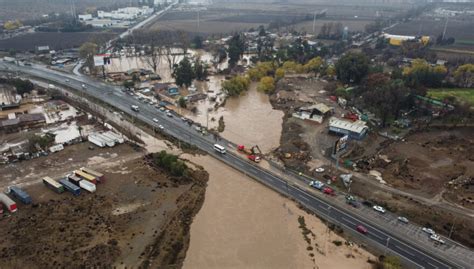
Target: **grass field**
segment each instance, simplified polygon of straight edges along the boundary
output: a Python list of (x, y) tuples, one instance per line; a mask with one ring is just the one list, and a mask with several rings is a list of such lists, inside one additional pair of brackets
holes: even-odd
[(464, 102), (468, 103), (472, 106), (474, 106), (474, 88), (444, 88), (440, 89), (430, 89), (428, 92), (428, 96), (429, 96), (436, 99), (442, 100), (446, 97), (451, 96), (455, 97), (459, 102)]

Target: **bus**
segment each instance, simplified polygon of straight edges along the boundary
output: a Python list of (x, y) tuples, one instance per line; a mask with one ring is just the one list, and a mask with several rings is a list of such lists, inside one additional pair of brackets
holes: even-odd
[(103, 183), (105, 180), (105, 176), (101, 173), (91, 169), (85, 167), (81, 167), (80, 170), (86, 173), (96, 177), (96, 179), (100, 182), (98, 183)]
[(75, 169), (74, 174), (81, 178), (89, 181), (95, 184), (97, 184), (97, 180), (95, 176), (91, 175), (80, 170), (76, 170)]
[(226, 151), (225, 147), (222, 146), (218, 144), (214, 144), (214, 150), (215, 150), (220, 153), (223, 154), (227, 153), (226, 152)]
[(64, 191), (64, 187), (59, 183), (55, 180), (49, 177), (43, 177), (42, 180), (45, 185), (49, 188), (58, 193), (63, 193)]

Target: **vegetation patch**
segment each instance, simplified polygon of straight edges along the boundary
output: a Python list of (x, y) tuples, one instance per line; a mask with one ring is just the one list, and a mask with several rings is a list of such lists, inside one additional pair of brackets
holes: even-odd
[(463, 102), (468, 103), (473, 106), (474, 106), (474, 88), (440, 88), (438, 89), (430, 89), (428, 92), (428, 96), (435, 99), (442, 100), (449, 100), (453, 98), (457, 100), (459, 102)]

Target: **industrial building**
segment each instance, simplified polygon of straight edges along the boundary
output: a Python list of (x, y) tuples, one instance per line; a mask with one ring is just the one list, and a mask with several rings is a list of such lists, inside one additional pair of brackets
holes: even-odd
[(353, 139), (360, 140), (364, 138), (367, 134), (368, 132), (368, 127), (364, 121), (360, 121), (360, 120), (353, 122), (340, 119), (333, 117), (332, 116), (329, 120), (329, 132), (331, 132), (340, 135), (347, 135), (351, 138)]
[(293, 113), (292, 116), (300, 119), (313, 121), (318, 123), (322, 123), (326, 117), (333, 113), (334, 109), (322, 103), (320, 103), (313, 105), (299, 108), (297, 112)]

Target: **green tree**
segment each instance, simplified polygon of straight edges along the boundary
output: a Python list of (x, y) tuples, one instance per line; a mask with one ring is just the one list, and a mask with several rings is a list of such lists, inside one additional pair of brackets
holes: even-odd
[(179, 63), (178, 65), (175, 65), (173, 74), (177, 85), (181, 86), (186, 85), (184, 86), (189, 87), (192, 83), (192, 81), (195, 77), (194, 70), (191, 64), (191, 63), (187, 57), (184, 57)]
[(230, 67), (234, 67), (238, 62), (243, 54), (245, 50), (245, 42), (244, 37), (240, 34), (237, 34), (233, 35), (229, 42), (228, 46), (228, 51), (229, 63)]
[(192, 46), (193, 45), (195, 49), (202, 49), (203, 45), (203, 40), (201, 36), (197, 35), (193, 38), (192, 42)]
[(208, 76), (208, 68), (207, 64), (203, 63), (199, 58), (196, 58), (194, 62), (193, 66), (195, 77), (197, 80), (201, 81), (205, 80)]
[(18, 78), (16, 78), (8, 81), (8, 83), (14, 86), (16, 90), (17, 94), (21, 95), (22, 97), (25, 93), (29, 93), (34, 89), (34, 85), (31, 81), (27, 80), (23, 80)]
[(275, 72), (275, 76), (276, 80), (278, 80), (284, 77), (285, 75), (285, 70), (282, 68), (278, 68)]
[(458, 85), (458, 86), (465, 87), (470, 87), (474, 86), (474, 64), (465, 64), (460, 66), (459, 66), (454, 73), (454, 77), (455, 81)]
[(273, 78), (274, 77), (266, 76), (264, 77), (262, 77), (257, 87), (258, 90), (267, 93), (272, 93), (275, 89), (275, 82)]
[(181, 96), (178, 100), (178, 105), (183, 108), (186, 108), (187, 106), (187, 104), (185, 98)]
[(244, 91), (248, 90), (248, 88), (250, 84), (250, 80), (248, 77), (244, 76), (236, 76), (232, 78), (232, 79), (224, 81), (222, 84), (222, 88), (225, 93), (230, 96), (236, 96), (240, 94)]
[(383, 265), (384, 269), (401, 269), (402, 267), (401, 262), (399, 257), (395, 256), (386, 256), (383, 261)]
[(360, 53), (349, 53), (339, 59), (336, 64), (336, 72), (338, 79), (346, 83), (358, 83), (367, 75), (369, 67), (369, 63), (368, 59), (364, 54)]
[(316, 75), (320, 70), (323, 63), (322, 59), (318, 56), (310, 60), (303, 66), (306, 72), (312, 72)]
[(128, 89), (133, 88), (135, 84), (134, 81), (130, 80), (127, 80), (123, 82), (123, 86)]

